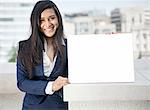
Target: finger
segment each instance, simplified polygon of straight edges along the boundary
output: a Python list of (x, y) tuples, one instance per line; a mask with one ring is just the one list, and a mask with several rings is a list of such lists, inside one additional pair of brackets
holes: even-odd
[(69, 79), (66, 77), (58, 76), (58, 78), (63, 79)]
[(67, 82), (62, 85), (64, 86), (70, 84)]
[(68, 83), (70, 83), (68, 78), (64, 78), (66, 79), (62, 80)]

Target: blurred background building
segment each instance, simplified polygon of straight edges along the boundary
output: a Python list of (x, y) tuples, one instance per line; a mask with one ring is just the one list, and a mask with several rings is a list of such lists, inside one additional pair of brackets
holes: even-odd
[[(115, 7), (117, 8), (112, 9), (109, 16), (105, 12), (105, 11), (98, 9), (83, 11), (71, 13), (67, 13), (63, 12), (62, 14), (64, 22), (64, 29), (66, 36), (69, 34), (91, 34), (114, 33), (124, 33), (129, 32), (133, 33), (134, 45), (134, 51), (135, 59), (140, 58), (150, 58), (150, 7), (149, 9), (144, 7), (133, 7), (119, 8)], [(9, 0), (0, 0), (0, 62), (6, 62), (11, 61), (11, 57), (13, 56), (17, 46), (18, 41), (29, 38), (30, 33), (30, 17), (31, 11), (35, 2), (36, 1), (31, 1), (13, 0), (15, 1)]]
[(0, 0), (0, 62), (8, 62), (8, 61), (11, 57), (11, 50), (15, 47), (16, 47), (18, 41), (21, 40), (26, 39), (29, 34), (29, 21), (30, 13), (34, 3), (28, 3), (24, 1), (16, 2), (12, 0)]
[(138, 7), (129, 7), (127, 8), (123, 8), (121, 9), (117, 8), (111, 11), (111, 21), (116, 27), (116, 32), (121, 32), (125, 33), (127, 32), (131, 32), (133, 33), (134, 49), (135, 58), (139, 58), (143, 57), (147, 58), (150, 57), (150, 8)]
[[(71, 29), (74, 29), (72, 34), (94, 34), (107, 33), (116, 32), (116, 30), (115, 25), (111, 23), (111, 20), (109, 16), (99, 10), (92, 10), (90, 11), (77, 13), (69, 14), (65, 14), (64, 17), (64, 21), (65, 19), (64, 25), (69, 22), (71, 24), (73, 24), (74, 28)], [(68, 28), (66, 27), (65, 29), (67, 30)]]

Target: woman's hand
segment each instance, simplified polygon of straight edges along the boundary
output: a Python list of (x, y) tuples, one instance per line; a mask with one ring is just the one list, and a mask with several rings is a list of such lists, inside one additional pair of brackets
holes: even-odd
[(69, 84), (69, 82), (68, 78), (60, 76), (52, 83), (52, 90), (53, 92), (57, 91), (63, 87), (64, 86), (68, 84)]

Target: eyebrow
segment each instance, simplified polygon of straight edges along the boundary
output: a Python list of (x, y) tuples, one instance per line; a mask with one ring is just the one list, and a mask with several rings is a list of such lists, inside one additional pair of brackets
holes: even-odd
[[(51, 15), (47, 17), (50, 17), (57, 16), (54, 14)], [(45, 17), (40, 17), (43, 18)]]

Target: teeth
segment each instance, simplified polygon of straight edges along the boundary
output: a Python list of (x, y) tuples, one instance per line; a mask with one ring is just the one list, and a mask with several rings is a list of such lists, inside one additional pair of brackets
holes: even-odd
[(46, 31), (50, 31), (54, 29), (52, 28), (50, 29), (45, 29)]
[(53, 30), (51, 29), (45, 29), (48, 30)]

